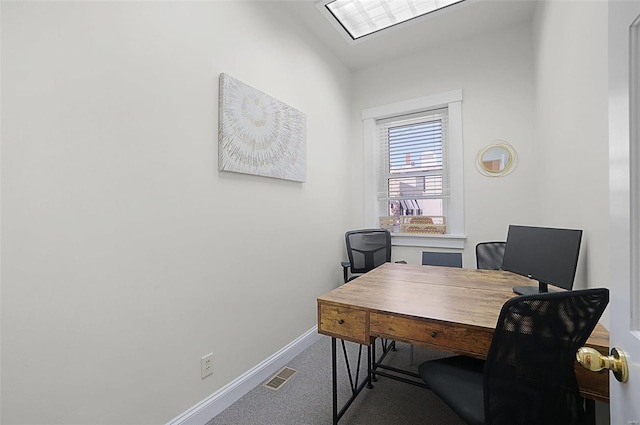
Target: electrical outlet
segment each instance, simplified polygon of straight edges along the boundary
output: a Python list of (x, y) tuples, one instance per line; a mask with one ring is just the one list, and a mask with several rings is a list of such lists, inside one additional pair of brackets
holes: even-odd
[(213, 352), (201, 357), (201, 379), (203, 379), (213, 374), (212, 368)]

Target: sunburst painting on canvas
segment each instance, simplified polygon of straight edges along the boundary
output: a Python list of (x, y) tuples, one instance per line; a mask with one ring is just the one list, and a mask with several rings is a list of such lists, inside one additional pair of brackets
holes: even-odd
[(298, 110), (226, 74), (222, 73), (220, 77), (219, 106), (219, 170), (243, 173), (302, 182), (306, 181), (306, 115)]

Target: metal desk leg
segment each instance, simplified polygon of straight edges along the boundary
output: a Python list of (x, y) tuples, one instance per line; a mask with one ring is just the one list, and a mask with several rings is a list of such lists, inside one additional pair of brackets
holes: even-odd
[(360, 382), (360, 371), (362, 356), (362, 345), (359, 345), (357, 360), (357, 364), (354, 371), (352, 371), (344, 340), (341, 340), (347, 374), (349, 380), (351, 395), (342, 408), (338, 409), (337, 356), (337, 343), (336, 338), (332, 337), (332, 401), (333, 407), (332, 411), (333, 417), (333, 424), (336, 425), (341, 418), (365, 386), (372, 388), (371, 383), (371, 376), (373, 361), (371, 355), (370, 346), (367, 347), (367, 375)]
[(589, 425), (596, 425), (596, 417), (595, 404), (595, 400), (586, 398), (584, 399), (586, 414), (586, 424)]
[(333, 405), (332, 409), (333, 415), (333, 425), (337, 425), (339, 420), (338, 416), (337, 395), (337, 361), (336, 342), (336, 338), (331, 337), (332, 345), (332, 389)]
[(373, 344), (370, 344), (367, 348), (368, 365), (367, 368), (368, 373), (367, 374), (367, 383), (366, 387), (369, 389), (373, 389), (372, 381), (373, 379), (373, 374), (374, 368), (373, 370), (374, 354), (373, 355), (372, 352), (372, 346), (373, 345), (373, 354), (374, 352), (375, 354), (375, 341), (374, 344)]

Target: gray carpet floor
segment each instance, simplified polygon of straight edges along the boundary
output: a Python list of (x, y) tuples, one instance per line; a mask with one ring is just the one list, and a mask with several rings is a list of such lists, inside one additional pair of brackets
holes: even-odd
[[(324, 425), (332, 423), (331, 348), (331, 339), (325, 336), (291, 361), (287, 366), (298, 371), (277, 391), (259, 385), (238, 401), (209, 421), (206, 425)], [(340, 421), (340, 425), (464, 425), (463, 421), (429, 390), (386, 378), (380, 377), (372, 389), (364, 389)], [(448, 354), (414, 346), (414, 362), (410, 365), (410, 345), (398, 343), (396, 351), (389, 354), (383, 363), (415, 372), (421, 361), (445, 356)], [(342, 350), (339, 343), (338, 363), (339, 399), (341, 405), (350, 395), (349, 381), (344, 365)], [(357, 362), (358, 345), (347, 343), (347, 354), (354, 370)], [(366, 376), (366, 350), (363, 349), (360, 377)]]

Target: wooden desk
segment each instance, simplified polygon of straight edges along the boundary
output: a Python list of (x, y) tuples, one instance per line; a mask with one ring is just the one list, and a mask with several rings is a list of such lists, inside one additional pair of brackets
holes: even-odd
[[(500, 310), (505, 301), (515, 295), (512, 291), (513, 286), (532, 285), (533, 281), (510, 272), (387, 263), (370, 272), (318, 298), (318, 333), (368, 346), (378, 337), (394, 340), (480, 358), (486, 358)], [(583, 397), (608, 402), (609, 394), (609, 379), (607, 371), (595, 373), (587, 371), (576, 363), (576, 372)], [(609, 351), (608, 332), (599, 323), (588, 341), (588, 345), (607, 355)]]

